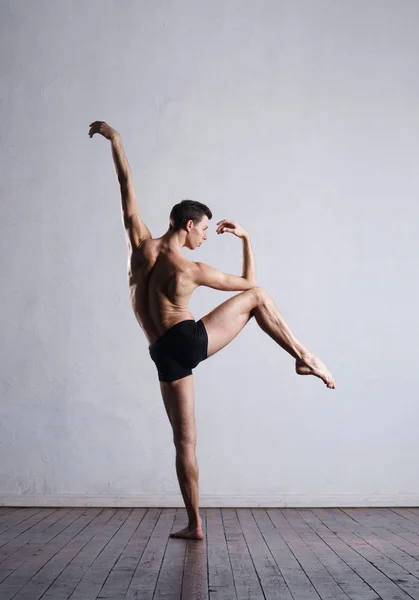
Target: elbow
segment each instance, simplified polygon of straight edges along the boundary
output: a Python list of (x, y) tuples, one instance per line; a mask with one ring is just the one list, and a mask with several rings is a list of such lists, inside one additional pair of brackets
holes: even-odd
[(259, 286), (258, 285), (255, 279), (245, 279), (246, 283), (246, 289), (250, 289), (254, 288)]

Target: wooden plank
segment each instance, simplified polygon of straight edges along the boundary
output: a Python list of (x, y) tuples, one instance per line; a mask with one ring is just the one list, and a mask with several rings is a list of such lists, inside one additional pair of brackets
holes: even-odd
[(12, 514), (26, 509), (18, 507), (4, 507), (1, 512), (0, 515), (0, 523), (1, 523), (6, 520), (10, 517), (12, 516)]
[(405, 527), (410, 529), (411, 523), (418, 524), (419, 524), (419, 515), (417, 515), (410, 510), (412, 509), (406, 509), (402, 508), (392, 507), (390, 510), (395, 513), (401, 516), (403, 516), (406, 522), (406, 523)]
[(34, 515), (22, 523), (0, 536), (0, 562), (6, 557), (10, 555), (6, 548), (16, 548), (16, 550), (37, 536), (41, 531), (45, 531), (50, 525), (69, 512), (70, 508), (63, 508), (61, 509), (46, 509)]
[(232, 600), (237, 598), (232, 570), (226, 541), (221, 512), (220, 508), (207, 508), (206, 513), (207, 517), (206, 521), (207, 533), (208, 581), (209, 598), (219, 600)]
[[(286, 509), (279, 511), (292, 526), (332, 576), (338, 585), (342, 588), (349, 598), (353, 598), (357, 600), (376, 600), (380, 598), (363, 580), (360, 576), (353, 571), (309, 526), (295, 509)], [(281, 534), (282, 530), (280, 523), (275, 523)]]
[[(308, 517), (306, 511), (299, 511), (308, 524), (332, 547), (347, 564), (364, 579), (383, 600), (407, 600), (412, 597), (403, 591), (387, 577), (369, 559), (370, 557), (367, 552), (367, 559), (360, 551), (365, 543), (353, 544), (354, 537), (353, 534), (345, 535), (340, 532), (340, 527), (336, 520), (331, 530), (324, 522), (324, 515), (322, 515), (322, 509), (312, 509)], [(351, 547), (355, 544), (355, 549)]]
[(83, 571), (82, 577), (71, 593), (72, 600), (92, 600), (96, 599), (109, 573), (123, 550), (133, 535), (145, 513), (145, 509), (123, 508), (125, 509), (117, 509), (115, 514), (104, 527), (97, 531), (93, 537), (76, 556), (72, 556), (70, 561), (65, 556), (65, 563), (68, 568), (67, 572), (61, 568), (60, 581), (56, 580), (55, 590), (51, 586), (43, 597), (57, 598), (57, 588), (60, 587), (60, 595), (63, 596), (63, 588), (69, 588), (69, 582), (74, 583), (74, 578), (69, 577), (79, 566), (79, 571)]
[(16, 595), (44, 565), (48, 563), (54, 555), (76, 537), (79, 540), (83, 547), (94, 534), (94, 528), (99, 523), (106, 522), (115, 510), (89, 509), (84, 509), (83, 513), (63, 531), (56, 536), (6, 578), (0, 585), (0, 596), (1, 600), (8, 600)]
[[(133, 576), (157, 522), (162, 511), (159, 507), (158, 508), (144, 509), (144, 514), (141, 519), (138, 511), (139, 524), (136, 530), (111, 570), (106, 580), (99, 593), (98, 598), (102, 599), (123, 600), (125, 597)], [(55, 600), (54, 595), (50, 600)]]
[(63, 531), (73, 522), (85, 513), (85, 509), (78, 508), (65, 515), (59, 522), (53, 525), (46, 531), (41, 533), (35, 538), (8, 557), (0, 564), (0, 581), (4, 581), (11, 574), (26, 561), (30, 559), (46, 545), (50, 541)]
[(0, 524), (0, 537), (7, 531), (11, 529), (17, 525), (24, 522), (31, 517), (37, 514), (42, 512), (42, 508), (29, 508), (21, 510), (12, 513), (6, 516), (4, 520)]
[[(415, 576), (419, 576), (419, 547), (407, 540), (404, 536), (405, 529), (402, 527), (402, 536), (392, 532), (392, 528), (398, 531), (397, 525), (392, 525), (389, 520), (388, 528), (384, 527), (387, 523), (385, 519), (377, 519), (375, 527), (372, 519), (367, 520), (368, 525), (364, 525), (363, 509), (342, 509), (341, 511), (335, 510), (333, 516), (340, 522), (350, 530), (353, 531), (364, 540), (402, 566)], [(411, 568), (407, 568), (408, 564)]]
[(401, 536), (408, 535), (413, 532), (416, 533), (415, 543), (419, 543), (419, 525), (400, 515), (387, 508), (362, 508), (350, 509), (342, 508), (341, 511), (350, 516), (348, 510), (352, 510), (354, 515), (359, 515), (362, 519), (363, 526), (369, 528), (370, 526), (374, 528), (378, 527), (382, 527)]
[[(240, 508), (237, 512), (241, 530), (243, 534), (265, 597), (270, 600), (287, 600), (293, 597), (298, 598), (291, 589), (283, 571), (287, 571), (287, 565), (283, 562), (285, 556), (289, 557), (291, 553), (278, 535), (270, 520), (263, 520), (261, 512), (265, 513), (265, 509), (254, 509), (255, 512), (259, 511), (260, 530), (251, 509)], [(300, 598), (313, 600), (319, 597), (309, 582), (306, 589), (310, 588), (311, 596), (302, 594)]]
[(0, 553), (0, 563), (24, 546), (28, 544), (52, 525), (61, 519), (65, 515), (71, 512), (72, 508), (62, 508), (53, 511), (48, 515), (47, 511), (44, 515), (42, 519), (31, 527), (1, 546)]
[(0, 547), (6, 544), (10, 541), (19, 536), (41, 522), (48, 516), (57, 511), (53, 507), (48, 509), (43, 509), (26, 519), (22, 522), (7, 530), (7, 531), (0, 535)]
[(234, 579), (237, 598), (250, 598), (254, 600), (264, 599), (263, 591), (259, 582), (252, 558), (249, 552), (246, 541), (241, 530), (237, 515), (237, 511), (233, 508), (221, 509), (221, 513), (230, 560)]
[[(411, 574), (410, 569), (419, 574), (419, 563), (413, 558), (404, 552), (360, 525), (339, 509), (318, 509), (323, 516), (322, 520), (326, 525), (331, 524), (334, 528), (338, 527), (338, 535), (378, 568), (404, 591), (419, 600), (419, 578)], [(360, 513), (363, 509), (357, 509)]]
[(56, 555), (54, 563), (48, 573), (43, 573), (43, 578), (51, 584), (42, 596), (43, 599), (65, 600), (71, 595), (86, 573), (95, 559), (115, 533), (120, 530), (132, 510), (128, 508), (122, 513), (119, 509), (109, 509), (108, 518), (94, 523), (84, 537), (80, 535), (75, 538)]
[(125, 597), (128, 600), (132, 600), (152, 598), (161, 566), (163, 558), (172, 528), (176, 513), (176, 509), (172, 508), (161, 511), (157, 522), (147, 543), (141, 558), (136, 568)]
[[(42, 596), (71, 560), (80, 549), (86, 547), (86, 540), (80, 537), (80, 539), (71, 541), (59, 550), (32, 578), (20, 591), (15, 598), (18, 600), (36, 600)], [(96, 526), (93, 532), (94, 536), (87, 545), (97, 542), (95, 548), (96, 556), (106, 544), (107, 542), (122, 525), (127, 517), (130, 513), (132, 509), (123, 509), (118, 511), (103, 525)]]
[(207, 566), (208, 562), (207, 545), (207, 513), (206, 509), (200, 509), (202, 520), (202, 525), (204, 536), (204, 541), (195, 540), (191, 540), (187, 543), (184, 568), (184, 574), (182, 584), (181, 600), (208, 600), (209, 596), (208, 585), (208, 579)]
[(403, 538), (409, 540), (410, 542), (418, 547), (416, 552), (419, 552), (419, 525), (387, 508), (380, 508), (376, 511), (383, 519), (383, 527)]
[[(276, 509), (267, 511), (266, 515), (258, 511), (253, 511), (257, 522), (261, 524), (268, 529), (270, 520), (277, 532), (277, 537), (282, 539), (289, 549), (289, 553), (285, 563), (287, 566), (292, 567), (291, 572), (299, 574), (298, 578), (303, 584), (304, 593), (306, 592), (308, 580), (313, 588), (314, 588), (321, 599), (328, 600), (347, 600), (348, 596), (339, 586), (331, 575), (321, 562), (293, 527), (291, 520), (293, 512), (289, 509)], [(294, 596), (296, 595), (290, 581), (289, 586)], [(283, 570), (283, 562), (277, 561), (281, 566), (281, 570)]]
[[(166, 600), (181, 600), (182, 584), (184, 572), (186, 549), (189, 545), (199, 544), (202, 548), (206, 543), (202, 540), (190, 540), (169, 538), (166, 547), (157, 581), (153, 598), (158, 599), (163, 598)], [(173, 531), (177, 531), (182, 529), (186, 526), (188, 519), (186, 509), (177, 509), (173, 526)]]

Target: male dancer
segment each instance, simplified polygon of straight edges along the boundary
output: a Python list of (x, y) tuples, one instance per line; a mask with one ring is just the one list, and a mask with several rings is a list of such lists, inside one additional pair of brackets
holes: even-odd
[[(96, 121), (90, 125), (89, 135), (100, 134), (111, 142), (112, 154), (121, 190), (122, 216), (128, 247), (128, 280), (133, 311), (148, 340), (150, 356), (156, 364), (161, 391), (167, 414), (171, 424), (176, 452), (176, 470), (189, 521), (186, 528), (169, 536), (193, 539), (203, 539), (202, 522), (199, 512), (198, 485), (198, 466), (196, 458), (196, 430), (194, 414), (194, 387), (192, 370), (199, 363), (222, 349), (234, 339), (252, 317), (266, 333), (295, 359), (295, 371), (301, 375), (313, 375), (319, 378), (331, 389), (336, 388), (331, 374), (324, 364), (295, 338), (268, 293), (256, 284), (255, 264), (249, 233), (235, 222), (225, 219), (217, 223), (216, 234), (231, 233), (242, 240), (243, 254), (243, 276), (228, 274), (201, 262), (192, 262), (182, 255), (181, 248), (197, 249), (206, 239), (206, 232), (212, 213), (208, 207), (196, 201), (184, 200), (172, 208), (168, 232), (159, 238), (152, 238), (150, 231), (140, 217), (130, 170), (118, 132), (103, 121)], [(223, 303), (197, 322), (187, 307), (194, 289), (203, 285), (220, 290), (241, 292)]]

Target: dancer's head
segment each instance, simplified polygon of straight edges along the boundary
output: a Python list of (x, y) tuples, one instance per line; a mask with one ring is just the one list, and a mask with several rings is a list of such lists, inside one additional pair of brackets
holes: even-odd
[(205, 232), (208, 227), (208, 222), (212, 217), (212, 212), (206, 205), (197, 201), (189, 200), (183, 200), (172, 208), (170, 215), (170, 224), (169, 231), (173, 233), (180, 231), (184, 231), (186, 235), (184, 246), (192, 250), (201, 245), (206, 239), (206, 234)]

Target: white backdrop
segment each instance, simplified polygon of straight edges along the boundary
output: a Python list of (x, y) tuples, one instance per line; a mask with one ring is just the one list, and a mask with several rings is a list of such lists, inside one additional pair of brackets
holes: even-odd
[[(183, 506), (175, 471), (172, 436), (146, 340), (131, 311), (126, 276), (126, 248), (120, 213), (119, 189), (107, 140), (88, 137), (88, 124), (101, 118), (120, 131), (136, 185), (140, 211), (155, 237), (166, 232), (170, 208), (184, 197), (208, 203), (214, 214), (205, 246), (187, 256), (240, 275), (242, 246), (236, 237), (215, 235), (216, 220), (234, 218), (251, 232), (259, 284), (268, 290), (297, 337), (330, 367), (338, 387), (329, 391), (317, 378), (296, 376), (293, 360), (252, 322), (230, 346), (195, 369), (201, 506), (313, 506), (414, 505), (419, 503), (418, 457), (418, 273), (419, 115), (419, 6), (416, 1), (301, 0), (229, 1), (21, 1), (0, 1), (1, 111), (0, 295), (1, 325), (0, 501), (6, 505)], [(191, 308), (196, 320), (232, 294), (201, 288), (192, 299)]]

